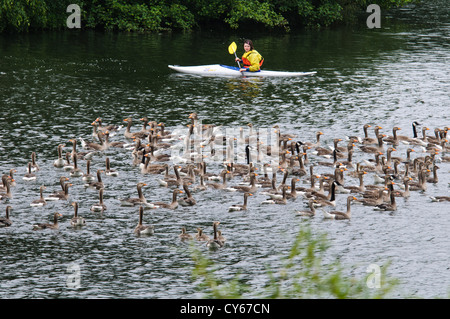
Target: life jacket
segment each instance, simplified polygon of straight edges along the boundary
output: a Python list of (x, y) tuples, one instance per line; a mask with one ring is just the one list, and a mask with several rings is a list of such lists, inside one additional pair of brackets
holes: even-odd
[(263, 65), (264, 59), (256, 50), (251, 50), (253, 51), (246, 52), (242, 57), (243, 66), (249, 68), (250, 71), (257, 71), (260, 69), (259, 68), (256, 70), (252, 70), (251, 66), (256, 63), (260, 66), (259, 67)]

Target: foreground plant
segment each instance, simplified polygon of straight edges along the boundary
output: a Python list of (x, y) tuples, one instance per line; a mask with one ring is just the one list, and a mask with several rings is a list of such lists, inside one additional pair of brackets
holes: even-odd
[(398, 281), (387, 277), (388, 264), (381, 266), (376, 287), (372, 283), (374, 274), (370, 273), (362, 279), (347, 276), (345, 270), (349, 267), (344, 267), (338, 262), (324, 262), (329, 244), (325, 234), (314, 235), (309, 226), (302, 226), (287, 256), (283, 257), (283, 265), (280, 269), (274, 270), (268, 265), (267, 270), (268, 281), (262, 292), (258, 295), (251, 295), (251, 291), (258, 291), (242, 280), (241, 274), (236, 274), (231, 281), (223, 281), (216, 274), (220, 268), (198, 250), (194, 249), (192, 254), (195, 265), (193, 271), (193, 278), (198, 281), (198, 289), (204, 293), (206, 298), (267, 298), (271, 299), (320, 298), (351, 298), (355, 299), (384, 298), (394, 289)]

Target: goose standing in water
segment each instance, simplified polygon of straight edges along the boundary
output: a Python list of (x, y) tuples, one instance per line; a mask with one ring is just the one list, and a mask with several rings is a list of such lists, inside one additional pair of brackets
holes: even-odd
[(4, 227), (8, 227), (12, 225), (12, 221), (10, 219), (10, 213), (12, 209), (13, 208), (9, 205), (7, 206), (6, 207), (6, 212), (5, 217), (0, 218), (0, 228)]
[(348, 196), (347, 201), (347, 208), (346, 212), (336, 211), (332, 211), (328, 212), (324, 211), (324, 218), (330, 219), (341, 220), (347, 220), (351, 218), (351, 202), (357, 199), (353, 196)]
[(58, 168), (62, 168), (64, 165), (64, 159), (62, 155), (62, 148), (66, 145), (64, 144), (60, 144), (57, 146), (58, 158), (53, 162), (53, 166)]
[(243, 204), (236, 204), (229, 207), (229, 212), (236, 211), (240, 211), (247, 210), (247, 204), (248, 196), (253, 196), (253, 194), (252, 194), (248, 192), (244, 193), (244, 200)]
[(59, 228), (58, 219), (59, 218), (63, 215), (57, 212), (54, 214), (53, 224), (49, 223), (42, 223), (34, 224), (32, 227), (33, 230), (37, 230), (52, 229), (57, 229)]
[(220, 248), (224, 246), (224, 242), (219, 239), (218, 236), (218, 232), (217, 228), (220, 222), (213, 222), (213, 231), (214, 235), (213, 239), (208, 240), (206, 244), (206, 246), (210, 248), (211, 249), (216, 249)]
[(30, 204), (30, 206), (35, 207), (40, 207), (46, 205), (46, 200), (44, 199), (43, 192), (46, 188), (43, 184), (41, 187), (40, 185), (40, 198), (32, 201)]
[(140, 206), (139, 209), (139, 216), (138, 225), (135, 227), (134, 232), (137, 235), (153, 235), (154, 233), (154, 226), (152, 225), (143, 225), (144, 206)]
[(102, 212), (108, 209), (104, 203), (103, 198), (104, 192), (104, 188), (100, 188), (99, 191), (99, 202), (91, 206), (90, 210), (94, 212)]
[(78, 216), (78, 202), (72, 202), (71, 204), (74, 208), (74, 214), (71, 220), (71, 225), (74, 227), (82, 226), (86, 224), (85, 218)]

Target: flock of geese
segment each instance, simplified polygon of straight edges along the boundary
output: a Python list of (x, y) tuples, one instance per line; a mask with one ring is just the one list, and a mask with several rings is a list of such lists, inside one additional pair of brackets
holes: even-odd
[[(190, 113), (188, 126), (168, 132), (163, 123), (140, 118), (141, 130), (133, 129), (133, 118), (124, 119), (125, 125), (104, 125), (100, 117), (92, 122), (92, 135), (88, 141), (82, 138), (69, 140), (72, 150), (64, 152), (65, 144), (57, 145), (57, 157), (53, 163), (54, 169), (59, 170), (61, 190), (45, 196), (46, 186), (39, 187), (39, 198), (31, 201), (30, 206), (44, 206), (50, 201), (70, 201), (70, 188), (79, 181), (86, 187), (98, 190), (98, 202), (89, 207), (92, 212), (103, 212), (108, 209), (103, 199), (106, 186), (101, 175), (119, 176), (119, 172), (112, 168), (109, 156), (104, 157), (104, 168), (91, 172), (91, 161), (109, 148), (122, 149), (130, 154), (132, 165), (143, 175), (154, 175), (159, 186), (173, 189), (171, 201), (148, 201), (142, 189), (149, 184), (141, 181), (136, 186), (137, 197), (117, 198), (122, 206), (137, 207), (137, 225), (133, 230), (136, 235), (152, 235), (155, 231), (154, 225), (144, 225), (144, 211), (150, 209), (164, 209), (173, 210), (180, 206), (195, 206), (202, 192), (209, 190), (219, 192), (242, 192), (243, 202), (230, 206), (228, 212), (247, 211), (252, 196), (258, 193), (267, 197), (260, 205), (285, 205), (290, 201), (302, 201), (308, 208), (295, 211), (298, 216), (314, 217), (318, 209), (322, 210), (324, 219), (351, 220), (351, 206), (357, 204), (373, 207), (374, 211), (397, 211), (396, 197), (408, 198), (413, 191), (426, 192), (428, 183), (438, 183), (438, 163), (450, 161), (450, 145), (447, 138), (448, 127), (434, 129), (434, 135), (428, 134), (429, 128), (413, 121), (411, 136), (399, 134), (400, 127), (393, 127), (390, 131), (378, 126), (364, 125), (360, 135), (329, 138), (333, 145), (323, 145), (323, 132), (317, 132), (315, 141), (306, 141), (294, 134), (282, 133), (278, 125), (272, 128), (277, 140), (270, 146), (266, 146), (251, 123), (246, 130), (240, 128), (240, 136), (227, 136), (221, 133), (221, 127), (210, 124), (202, 124), (196, 113)], [(15, 177), (16, 169), (3, 174), (0, 189), (0, 200), (6, 204), (6, 216), (0, 219), (0, 227), (12, 227), (12, 207), (7, 203), (13, 196), (13, 189), (19, 181)], [(179, 239), (203, 241), (210, 249), (223, 247), (226, 240), (219, 229), (220, 222), (213, 220), (211, 238), (199, 226), (196, 234), (189, 234), (184, 226), (181, 230)], [(22, 177), (24, 182), (36, 180), (40, 169), (33, 151), (26, 172)], [(39, 223), (31, 225), (33, 230), (58, 229), (61, 212), (54, 212), (53, 223)], [(78, 203), (74, 201), (71, 227), (83, 227), (86, 223), (85, 218), (78, 215)], [(234, 143), (243, 146), (243, 154), (224, 158), (220, 161), (213, 161), (223, 149), (234, 155)], [(347, 206), (345, 211), (336, 210), (336, 198), (338, 194), (345, 194)], [(264, 162), (264, 155), (278, 154), (277, 162)], [(450, 201), (450, 196), (429, 196), (432, 201)], [(208, 172), (214, 163), (219, 168), (217, 173)], [(359, 180), (359, 185), (350, 185), (348, 178)], [(373, 184), (366, 183), (369, 176), (373, 176)], [(79, 168), (79, 161), (83, 161), (85, 170)], [(277, 176), (283, 176), (280, 183)], [(184, 153), (178, 156), (182, 148)]]

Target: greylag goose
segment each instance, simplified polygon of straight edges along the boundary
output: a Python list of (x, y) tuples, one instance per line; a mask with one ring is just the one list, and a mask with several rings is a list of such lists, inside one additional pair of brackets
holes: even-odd
[(82, 171), (78, 166), (77, 161), (77, 157), (76, 153), (74, 154), (72, 154), (73, 166), (73, 168), (74, 169), (70, 170), (70, 176), (73, 177), (79, 177), (83, 176), (83, 172)]
[(36, 154), (37, 153), (33, 152), (31, 154), (31, 170), (34, 172), (36, 172), (40, 170), (40, 168), (36, 161)]
[(62, 148), (66, 145), (64, 144), (59, 144), (57, 147), (58, 158), (53, 162), (53, 166), (59, 168), (63, 167), (65, 163), (62, 154)]
[(385, 211), (396, 211), (397, 209), (394, 190), (393, 185), (396, 183), (392, 182), (389, 185), (389, 190), (390, 202), (388, 203), (383, 203), (375, 206), (374, 210)]
[(193, 239), (192, 235), (187, 233), (185, 227), (182, 227), (181, 229), (181, 233), (179, 235), (180, 240), (184, 241), (187, 240), (191, 240)]
[(54, 229), (59, 229), (58, 218), (62, 217), (62, 214), (57, 212), (55, 212), (53, 216), (53, 224), (49, 223), (40, 223), (32, 225), (32, 229), (35, 230)]
[(86, 223), (85, 219), (83, 217), (79, 216), (78, 215), (78, 202), (72, 202), (71, 204), (74, 208), (74, 214), (71, 220), (71, 225), (74, 227), (84, 226)]
[(106, 157), (105, 162), (106, 165), (105, 174), (109, 176), (117, 177), (119, 174), (117, 170), (111, 169), (110, 161), (109, 157)]
[(218, 231), (217, 228), (219, 224), (219, 222), (213, 222), (213, 229), (214, 237), (211, 239), (207, 241), (206, 246), (210, 248), (211, 249), (216, 249), (220, 248), (224, 246), (224, 242), (223, 241), (219, 239)]
[(315, 206), (315, 201), (314, 199), (310, 199), (308, 202), (308, 207), (309, 205), (310, 210), (306, 210), (298, 211), (295, 212), (296, 214), (302, 216), (311, 217), (315, 216), (316, 211)]
[(254, 195), (248, 192), (245, 192), (244, 195), (244, 200), (243, 204), (236, 204), (229, 207), (228, 211), (231, 212), (236, 211), (240, 211), (247, 210), (247, 206), (248, 196), (252, 196)]
[(104, 190), (105, 189), (101, 188), (99, 190), (99, 202), (92, 205), (90, 209), (91, 211), (96, 212), (102, 212), (106, 210), (107, 210), (107, 206), (104, 203), (103, 197), (104, 195)]
[(192, 206), (196, 204), (196, 200), (195, 199), (192, 195), (186, 183), (184, 183), (183, 186), (184, 192), (186, 193), (186, 197), (180, 198), (178, 201), (181, 206)]
[(69, 197), (69, 187), (74, 185), (71, 183), (65, 183), (64, 186), (64, 192), (61, 193), (61, 192), (51, 194), (47, 197), (44, 199), (49, 200), (67, 200)]
[(324, 218), (330, 219), (341, 220), (349, 220), (351, 217), (351, 202), (357, 199), (353, 196), (348, 196), (347, 201), (347, 208), (346, 212), (336, 211), (332, 211), (328, 212), (324, 210)]
[(197, 228), (197, 234), (195, 235), (195, 239), (198, 241), (209, 241), (210, 239), (210, 237), (208, 235), (204, 234), (202, 229), (201, 228)]
[(27, 173), (23, 175), (23, 180), (27, 181), (31, 181), (36, 180), (37, 176), (32, 171), (32, 164), (30, 161), (27, 166)]
[(153, 235), (154, 233), (154, 226), (152, 225), (143, 225), (144, 206), (140, 206), (139, 209), (139, 214), (138, 225), (135, 227), (134, 232), (137, 235)]
[(182, 193), (184, 192), (178, 189), (174, 189), (172, 193), (172, 201), (171, 203), (159, 202), (153, 202), (152, 204), (160, 208), (172, 209), (176, 209), (178, 206), (177, 195)]
[(140, 182), (138, 183), (137, 184), (137, 190), (138, 196), (137, 198), (133, 198), (119, 199), (119, 202), (120, 200), (122, 206), (130, 206), (143, 205), (147, 207), (154, 208), (156, 208), (154, 204), (152, 204), (148, 203), (144, 195), (143, 196), (142, 188), (148, 184), (141, 182)]
[(84, 181), (88, 183), (93, 182), (95, 179), (94, 175), (91, 174), (90, 171), (91, 160), (87, 160), (86, 163), (86, 173), (83, 174), (82, 179)]
[(4, 227), (8, 227), (12, 225), (12, 221), (10, 219), (10, 213), (12, 209), (13, 208), (9, 205), (7, 206), (6, 207), (6, 212), (5, 217), (0, 218), (0, 228)]
[(0, 194), (0, 200), (7, 199), (11, 199), (12, 197), (12, 195), (10, 183), (11, 183), (9, 179), (6, 179), (6, 190), (1, 193)]
[(30, 206), (34, 207), (38, 207), (46, 205), (46, 200), (44, 198), (43, 193), (46, 188), (43, 184), (41, 187), (40, 185), (40, 198), (32, 201), (30, 204)]
[(96, 188), (97, 190), (103, 188), (104, 188), (104, 184), (102, 180), (101, 173), (105, 172), (103, 171), (105, 170), (98, 169), (96, 174), (97, 178), (97, 181), (94, 181), (87, 183), (84, 184), (85, 187)]

